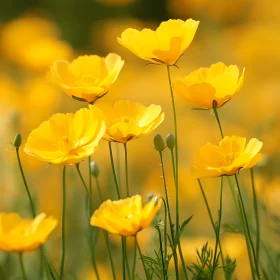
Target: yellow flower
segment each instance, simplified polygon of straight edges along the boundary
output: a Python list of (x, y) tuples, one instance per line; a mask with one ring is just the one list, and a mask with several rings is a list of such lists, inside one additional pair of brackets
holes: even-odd
[(214, 108), (213, 107), (213, 100), (217, 100), (217, 107), (221, 107), (224, 103), (231, 99), (234, 94), (242, 87), (244, 78), (244, 68), (242, 74), (239, 79), (239, 68), (235, 65), (226, 66), (224, 63), (220, 62), (219, 63), (213, 64), (208, 68), (201, 68), (191, 73), (187, 76), (182, 79), (177, 80), (173, 85), (174, 92), (182, 96), (190, 103), (194, 105), (210, 109)]
[(238, 173), (240, 169), (245, 168), (250, 168), (257, 164), (261, 160), (262, 156), (259, 152), (264, 144), (255, 138), (251, 139), (246, 146), (246, 138), (237, 136), (231, 136), (233, 137), (225, 136), (221, 141), (218, 146), (209, 143), (201, 147), (199, 151), (196, 155), (194, 165), (192, 168), (192, 173), (196, 178), (207, 177), (216, 177), (224, 175), (232, 175)]
[(158, 196), (152, 198), (150, 202), (148, 203), (142, 208), (142, 200), (140, 195), (136, 195), (129, 198), (124, 199), (116, 201), (108, 200), (102, 203), (98, 210), (96, 210), (91, 218), (90, 225), (98, 227), (104, 229), (111, 233), (118, 234), (124, 236), (132, 236), (137, 234), (141, 230), (149, 226), (151, 223), (154, 217), (159, 210), (161, 206), (161, 201)]
[(105, 58), (94, 55), (87, 55), (79, 57), (70, 63), (68, 61), (60, 60), (54, 62), (50, 69), (50, 76), (53, 82), (60, 87), (60, 89), (70, 96), (75, 97), (73, 98), (91, 103), (108, 92), (109, 88), (116, 80), (124, 64), (124, 62), (118, 54), (110, 53)]
[(122, 33), (121, 38), (118, 38), (118, 42), (140, 58), (144, 59), (156, 64), (174, 65), (189, 46), (192, 41), (197, 29), (199, 22), (192, 19), (185, 20), (187, 21), (177, 20), (170, 20), (161, 23), (159, 27), (154, 31), (147, 29), (140, 31), (130, 28), (127, 29)]
[(106, 132), (103, 137), (104, 140), (125, 143), (128, 141), (136, 139), (144, 135), (151, 133), (164, 119), (164, 114), (162, 111), (161, 106), (153, 104), (147, 107), (139, 103), (135, 103), (127, 100), (119, 100), (112, 106), (108, 104), (100, 104), (97, 106), (91, 106), (99, 117), (105, 121), (107, 127)]
[(26, 219), (22, 219), (18, 214), (14, 213), (7, 214), (3, 213), (0, 213), (0, 249), (9, 252), (25, 252), (34, 250), (41, 246), (46, 240), (57, 224), (57, 220), (51, 217), (47, 217), (44, 213), (39, 214), (36, 218), (32, 220)]
[(55, 164), (67, 165), (80, 163), (80, 161), (94, 153), (95, 150), (106, 129), (104, 121), (97, 119), (93, 110), (82, 108), (74, 114), (69, 113), (67, 114), (54, 114), (49, 120), (44, 122), (36, 129), (31, 132), (26, 143), (24, 151), (28, 154), (33, 156), (43, 161)]

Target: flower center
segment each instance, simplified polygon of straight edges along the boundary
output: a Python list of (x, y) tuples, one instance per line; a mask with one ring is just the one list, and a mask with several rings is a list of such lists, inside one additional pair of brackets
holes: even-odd
[(228, 165), (232, 164), (232, 162), (241, 154), (237, 152), (236, 153), (232, 153), (225, 155), (223, 159), (224, 165)]
[(76, 81), (76, 86), (81, 87), (90, 87), (98, 85), (101, 81), (101, 80), (93, 76), (89, 75), (82, 75), (79, 80)]
[(134, 123), (138, 125), (140, 124), (135, 120), (132, 118), (128, 116), (123, 116), (118, 118), (117, 118), (113, 120), (112, 124), (118, 123), (120, 122), (128, 124)]

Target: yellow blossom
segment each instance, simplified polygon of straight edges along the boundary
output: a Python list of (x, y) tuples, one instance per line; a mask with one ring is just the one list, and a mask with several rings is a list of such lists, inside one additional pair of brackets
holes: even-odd
[(70, 96), (71, 96), (79, 100), (85, 101), (92, 103), (99, 98), (108, 92), (109, 88), (116, 80), (124, 64), (124, 62), (118, 54), (110, 53), (105, 58), (95, 55), (88, 55), (80, 56), (70, 63), (68, 61), (58, 60), (53, 63), (50, 69), (50, 76), (53, 82), (60, 87), (60, 89)]
[(108, 201), (103, 202), (99, 209), (94, 212), (90, 222), (91, 225), (104, 229), (111, 233), (118, 234), (124, 236), (132, 236), (137, 234), (141, 230), (149, 226), (151, 223), (154, 217), (159, 210), (161, 206), (161, 201), (158, 196), (155, 197), (142, 208), (142, 200), (140, 195), (136, 195), (129, 198), (123, 199), (116, 201), (106, 200)]
[(127, 29), (122, 33), (121, 38), (118, 38), (118, 42), (140, 58), (144, 59), (156, 64), (174, 65), (189, 46), (192, 41), (197, 29), (199, 22), (192, 19), (185, 20), (187, 21), (177, 20), (170, 20), (161, 23), (159, 27), (155, 31), (148, 29), (144, 29), (140, 31), (130, 28)]
[(259, 152), (261, 150), (263, 143), (258, 140), (259, 139), (254, 138), (249, 141), (246, 146), (246, 138), (237, 136), (231, 136), (233, 137), (225, 136), (221, 141), (218, 146), (209, 143), (201, 147), (195, 158), (194, 165), (192, 168), (192, 173), (196, 178), (207, 177), (216, 177), (224, 175), (232, 175), (238, 173), (240, 169), (245, 168), (250, 168), (257, 164), (261, 160), (262, 156)]
[(66, 114), (54, 114), (49, 120), (44, 122), (36, 129), (31, 132), (26, 143), (24, 151), (28, 154), (33, 156), (43, 161), (55, 164), (67, 165), (76, 164), (94, 153), (95, 150), (106, 129), (104, 121), (97, 119), (93, 110), (82, 108), (74, 114), (70, 113)]
[(26, 219), (22, 219), (18, 214), (14, 213), (7, 214), (3, 213), (0, 213), (0, 249), (5, 251), (12, 252), (23, 252), (32, 251), (36, 249), (42, 245), (56, 226), (57, 222), (54, 218), (45, 216), (47, 214), (42, 213), (37, 216), (32, 220)]
[(220, 62), (219, 63), (213, 64), (208, 68), (199, 68), (198, 70), (194, 71), (187, 76), (178, 80), (174, 82), (173, 86), (174, 92), (182, 96), (190, 103), (197, 106), (210, 109), (213, 108), (213, 100), (217, 100), (217, 107), (221, 107), (224, 103), (231, 99), (234, 94), (242, 87), (244, 78), (244, 69), (239, 79), (239, 68), (235, 65), (226, 66), (224, 63)]
[(91, 106), (99, 117), (105, 121), (107, 127), (106, 132), (103, 137), (104, 140), (125, 143), (128, 141), (136, 139), (144, 135), (151, 133), (164, 119), (164, 114), (162, 111), (161, 106), (153, 104), (147, 107), (139, 103), (135, 103), (127, 100), (118, 100), (113, 106), (105, 103), (93, 106)]

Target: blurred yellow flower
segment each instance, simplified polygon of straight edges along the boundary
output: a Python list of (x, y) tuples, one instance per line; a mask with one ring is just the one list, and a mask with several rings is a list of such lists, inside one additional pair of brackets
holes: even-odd
[(141, 58), (156, 64), (174, 65), (189, 46), (192, 41), (197, 29), (199, 22), (192, 19), (185, 20), (187, 21), (177, 20), (170, 20), (161, 23), (155, 32), (150, 29), (144, 29), (140, 31), (130, 28), (126, 29), (121, 35), (121, 38), (117, 38), (119, 43)]
[(51, 217), (47, 217), (44, 213), (39, 214), (36, 218), (32, 220), (26, 219), (22, 219), (18, 214), (14, 213), (7, 214), (3, 213), (0, 213), (0, 249), (9, 252), (25, 252), (34, 250), (41, 246), (46, 240), (57, 224), (57, 220)]
[(99, 117), (100, 119), (104, 119), (107, 127), (106, 132), (103, 137), (104, 140), (125, 143), (128, 141), (136, 139), (144, 135), (151, 133), (164, 119), (164, 114), (162, 110), (161, 106), (153, 104), (147, 107), (139, 103), (135, 103), (127, 100), (118, 100), (113, 106), (105, 103), (93, 106), (91, 106)]
[(191, 170), (193, 175), (197, 178), (206, 177), (216, 177), (224, 175), (232, 175), (238, 173), (240, 169), (245, 168), (250, 168), (257, 164), (261, 160), (262, 156), (259, 152), (264, 144), (255, 138), (251, 139), (246, 146), (246, 138), (237, 136), (231, 136), (233, 137), (225, 136), (221, 141), (218, 146), (209, 143), (201, 147), (195, 158), (194, 165)]
[(74, 114), (69, 113), (67, 114), (54, 114), (49, 120), (44, 122), (36, 129), (31, 132), (26, 143), (24, 151), (28, 154), (33, 156), (43, 161), (51, 163), (64, 165), (77, 164), (85, 158), (93, 154), (106, 129), (104, 121), (97, 119), (93, 110), (82, 108)]
[(209, 109), (213, 108), (213, 100), (217, 100), (217, 107), (221, 107), (224, 103), (231, 99), (234, 94), (242, 87), (244, 78), (244, 69), (239, 79), (239, 68), (235, 65), (226, 66), (224, 63), (220, 62), (219, 63), (213, 64), (208, 68), (199, 68), (198, 70), (194, 71), (187, 76), (174, 82), (173, 86), (174, 92), (182, 96), (190, 103), (194, 105)]
[(157, 196), (156, 196), (142, 208), (142, 200), (140, 195), (136, 195), (129, 198), (123, 199), (116, 201), (106, 200), (108, 201), (103, 202), (99, 209), (94, 212), (91, 218), (90, 225), (98, 227), (104, 229), (111, 233), (118, 234), (124, 236), (132, 236), (137, 234), (141, 230), (149, 226), (151, 223), (154, 217), (159, 210), (161, 206), (161, 199)]
[(60, 60), (54, 62), (50, 69), (50, 76), (53, 82), (60, 87), (60, 89), (70, 96), (75, 97), (73, 98), (91, 103), (108, 92), (109, 88), (116, 80), (124, 64), (124, 62), (118, 54), (110, 53), (105, 58), (95, 55), (88, 55), (80, 56), (70, 63), (68, 61)]

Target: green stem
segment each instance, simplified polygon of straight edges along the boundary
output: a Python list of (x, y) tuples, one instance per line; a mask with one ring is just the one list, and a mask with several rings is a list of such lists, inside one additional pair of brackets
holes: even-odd
[[(87, 222), (88, 226), (89, 244), (90, 248), (92, 265), (96, 276), (96, 279), (99, 280), (99, 275), (96, 262), (95, 259), (93, 241), (92, 239), (93, 235), (93, 229), (91, 225)], [(92, 197), (92, 190), (91, 165), (91, 158), (89, 155), (88, 160), (88, 169), (89, 173), (88, 177), (88, 183), (90, 196)], [(86, 200), (88, 203), (88, 219), (89, 221), (92, 214), (93, 210), (93, 208), (89, 198), (87, 197), (86, 196)]]
[(164, 198), (162, 196), (161, 198), (164, 204), (164, 213), (165, 211), (164, 216), (164, 258), (166, 261), (167, 255), (167, 206)]
[(173, 230), (171, 214), (170, 210), (168, 193), (167, 188), (165, 174), (163, 161), (162, 152), (160, 151), (159, 153), (160, 157), (160, 161), (162, 169), (162, 174), (164, 186), (164, 188), (166, 200), (167, 211), (169, 220), (171, 236), (172, 244), (172, 249), (174, 260), (175, 265), (176, 279), (179, 279), (178, 259), (177, 253), (176, 250), (174, 242), (175, 244), (174, 230)]
[(137, 252), (137, 247), (135, 237), (134, 238), (134, 246), (133, 259), (132, 274), (132, 279), (134, 280), (135, 278), (135, 270), (136, 266)]
[(123, 276), (123, 280), (127, 279), (126, 278), (126, 255), (125, 242), (125, 238), (124, 236), (120, 237), (122, 238), (122, 266)]
[(22, 271), (22, 275), (24, 280), (28, 280), (28, 277), (27, 279), (26, 273), (24, 268), (23, 259), (23, 253), (19, 253), (19, 258), (21, 270)]
[(15, 148), (16, 152), (18, 163), (20, 170), (21, 174), (24, 184), (26, 191), (28, 195), (30, 205), (33, 217), (34, 219), (36, 216), (35, 209), (29, 189), (25, 176), (22, 166), (19, 154), (19, 148)]
[(257, 197), (254, 180), (254, 175), (253, 168), (251, 168), (250, 171), (251, 175), (252, 189), (253, 194), (254, 208), (256, 223), (256, 265), (258, 268), (259, 264), (260, 244), (260, 224), (259, 220), (258, 203)]
[[(257, 278), (260, 279), (260, 275), (258, 265), (257, 267), (256, 255), (252, 239), (251, 237), (249, 225), (247, 217), (243, 200), (239, 184), (238, 179), (236, 174), (234, 175), (236, 183), (239, 196), (239, 199), (242, 212), (241, 210), (241, 212), (244, 218), (245, 224), (244, 232), (247, 232), (247, 234), (252, 251), (255, 266), (256, 274), (257, 274)], [(251, 248), (248, 248), (248, 252), (249, 250)]]
[(66, 185), (65, 180), (66, 176), (66, 166), (63, 166), (62, 177), (62, 229), (61, 227), (62, 233), (62, 237), (61, 254), (60, 273), (60, 280), (64, 279), (63, 278), (64, 271), (65, 253), (65, 221), (66, 203)]
[(113, 176), (114, 180), (117, 193), (118, 199), (122, 198), (121, 197), (119, 188), (118, 184), (118, 180), (117, 179), (115, 167), (114, 162), (112, 149), (111, 142), (108, 142), (109, 146), (110, 157), (112, 172), (113, 172)]
[(83, 178), (83, 177), (80, 171), (79, 164), (74, 165), (76, 166), (76, 169), (81, 180), (83, 185), (90, 200), (92, 206), (93, 204), (92, 196), (88, 188), (87, 187), (87, 186), (84, 179)]
[[(223, 175), (220, 180), (220, 205), (219, 209), (218, 222), (216, 230), (216, 240), (214, 254), (213, 263), (213, 267), (214, 268), (217, 262), (217, 253), (218, 245), (220, 242), (220, 229), (221, 225), (222, 211), (222, 206), (223, 188)], [(214, 279), (214, 274), (215, 270), (213, 269), (212, 272), (212, 279)]]
[[(136, 235), (135, 237), (136, 243), (140, 257), (140, 259), (141, 259), (145, 274), (146, 278), (146, 280), (149, 280), (150, 279), (149, 276), (145, 263), (143, 259), (143, 257), (138, 241)], [(178, 277), (177, 279), (179, 279)]]
[(124, 147), (125, 159), (125, 174), (126, 178), (125, 176), (126, 180), (126, 194), (128, 198), (129, 196), (129, 190), (128, 175), (128, 160), (127, 149), (127, 145), (128, 144), (124, 143)]
[[(207, 209), (208, 215), (210, 219), (211, 224), (215, 234), (216, 237), (217, 235), (216, 229), (215, 225), (211, 211), (209, 205), (206, 195), (203, 188), (200, 180), (198, 179), (197, 179), (202, 195)], [(219, 245), (220, 253), (224, 270), (225, 278), (227, 278), (226, 276), (226, 272), (224, 266), (225, 266), (225, 262), (224, 258), (221, 243), (219, 238)]]
[(167, 279), (167, 275), (165, 267), (165, 261), (163, 253), (162, 238), (161, 232), (159, 227), (157, 225), (156, 228), (158, 232), (159, 239), (160, 249), (161, 256), (162, 270), (163, 279), (165, 280)]
[[(109, 257), (109, 259), (111, 267), (113, 278), (115, 280), (116, 280), (116, 274), (113, 259), (112, 255), (111, 250), (109, 239), (109, 236), (107, 231), (103, 230), (103, 233), (107, 249)], [(97, 189), (99, 189), (98, 193), (99, 195), (100, 202), (102, 202), (102, 196), (101, 191), (99, 187), (99, 182), (97, 176), (95, 179)]]
[(125, 259), (126, 265), (127, 275), (129, 280), (131, 279), (130, 268), (128, 257), (127, 250), (127, 237), (124, 237), (124, 241), (125, 255)]
[(222, 138), (224, 138), (224, 136), (221, 125), (218, 114), (217, 109), (217, 107), (215, 106), (213, 106), (213, 111), (217, 121), (219, 127), (220, 133)]
[(176, 232), (178, 235), (180, 226), (179, 223), (179, 190), (178, 186), (179, 176), (179, 170), (178, 157), (179, 159), (178, 152), (178, 138), (177, 123), (177, 119), (175, 102), (174, 95), (172, 87), (171, 77), (170, 72), (170, 66), (167, 66), (168, 78), (171, 96), (173, 112), (174, 125), (175, 137), (175, 169), (176, 171), (175, 176), (175, 180), (176, 200)]
[[(179, 252), (180, 258), (182, 265), (185, 278), (186, 279), (188, 279), (187, 271), (186, 266), (184, 259), (180, 242), (180, 239), (179, 241)], [(172, 165), (174, 181), (175, 182), (176, 182), (176, 172), (174, 156), (174, 154), (173, 150), (170, 150), (171, 154), (172, 161)], [(177, 194), (179, 193), (176, 190), (176, 212), (179, 212), (179, 206), (178, 208), (179, 203)], [(176, 185), (176, 183), (175, 183), (175, 187)]]

